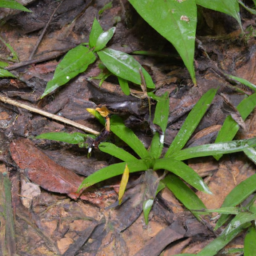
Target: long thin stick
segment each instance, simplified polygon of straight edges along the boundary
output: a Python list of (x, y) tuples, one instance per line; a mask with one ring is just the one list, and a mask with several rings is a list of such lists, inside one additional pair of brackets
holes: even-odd
[(38, 47), (42, 40), (45, 34), (48, 27), (49, 27), (50, 23), (51, 22), (54, 15), (61, 5), (62, 4), (62, 0), (57, 7), (55, 9), (51, 15), (41, 34), (37, 41), (37, 42), (31, 54), (30, 55), (29, 59), (30, 61), (33, 57), (38, 48)]
[(30, 111), (52, 119), (58, 121), (72, 126), (87, 132), (95, 135), (99, 135), (99, 132), (92, 129), (83, 125), (70, 120), (48, 112), (35, 108), (13, 100), (7, 97), (3, 96), (0, 95), (0, 101), (10, 104), (14, 106), (22, 108)]
[(55, 59), (59, 57), (65, 53), (72, 48), (67, 48), (64, 50), (60, 51), (57, 53), (55, 52), (43, 57), (37, 59), (29, 60), (13, 64), (8, 67), (4, 68), (9, 71), (17, 69), (28, 65), (37, 63), (44, 62), (50, 60)]

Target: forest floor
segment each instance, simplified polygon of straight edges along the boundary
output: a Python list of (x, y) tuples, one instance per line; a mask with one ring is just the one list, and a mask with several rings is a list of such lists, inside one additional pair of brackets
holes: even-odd
[[(110, 76), (99, 88), (99, 80), (87, 79), (99, 75), (98, 63), (91, 65), (87, 71), (79, 75), (50, 95), (41, 100), (47, 82), (52, 79), (56, 67), (66, 52), (76, 46), (89, 40), (89, 35), (94, 18), (97, 17), (104, 30), (116, 25), (116, 32), (109, 44), (110, 48), (129, 53), (136, 51), (145, 51), (158, 52), (158, 56), (134, 56), (151, 75), (156, 85), (156, 94), (161, 95), (165, 92), (169, 93), (170, 113), (164, 144), (167, 148), (174, 138), (189, 112), (204, 93), (213, 88), (218, 88), (218, 93), (187, 146), (213, 143), (227, 115), (223, 109), (223, 98), (220, 93), (225, 94), (235, 107), (247, 95), (254, 93), (247, 87), (231, 84), (223, 74), (224, 72), (246, 79), (255, 84), (256, 51), (254, 34), (240, 36), (239, 28), (235, 20), (222, 14), (206, 11), (203, 25), (198, 30), (195, 63), (197, 86), (193, 85), (188, 72), (172, 45), (146, 24), (132, 8), (127, 1), (113, 0), (112, 6), (99, 15), (99, 12), (110, 0), (75, 1), (63, 0), (52, 20), (34, 55), (30, 56), (42, 31), (59, 2), (49, 0), (31, 1), (28, 7), (33, 13), (17, 12), (0, 12), (1, 19), (5, 20), (0, 29), (0, 37), (11, 45), (18, 56), (18, 61), (3, 41), (0, 41), (0, 59), (10, 63), (7, 69), (19, 78), (0, 78), (0, 95), (71, 120), (100, 132), (104, 128), (85, 109), (105, 105), (130, 118), (127, 122), (147, 148), (152, 137), (150, 130), (143, 124), (133, 124), (133, 120), (144, 120), (139, 108), (143, 99), (123, 94), (115, 78)], [(215, 221), (210, 218), (200, 222), (179, 202), (169, 190), (165, 189), (158, 194), (146, 226), (142, 212), (141, 196), (144, 185), (139, 182), (140, 173), (132, 176), (127, 194), (130, 198), (121, 205), (117, 207), (118, 196), (116, 188), (120, 181), (120, 176), (100, 184), (84, 192), (84, 197), (74, 200), (71, 192), (60, 187), (54, 180), (58, 179), (59, 172), (72, 171), (72, 175), (68, 172), (67, 177), (72, 186), (77, 187), (83, 179), (96, 171), (118, 160), (94, 148), (91, 157), (87, 158), (87, 149), (65, 143), (34, 139), (37, 135), (48, 132), (84, 132), (80, 129), (64, 123), (59, 122), (24, 109), (0, 102), (0, 170), (3, 174), (7, 172), (11, 183), (12, 206), (15, 230), (15, 239), (10, 239), (11, 255), (30, 256), (42, 255), (117, 256), (158, 256), (169, 256), (181, 253), (197, 253), (220, 233), (213, 231)], [(223, 156), (218, 162), (212, 157), (192, 159), (187, 162), (207, 183), (213, 195), (197, 192), (198, 196), (209, 209), (220, 207), (228, 193), (242, 181), (254, 174), (256, 170), (255, 165), (241, 153)], [(246, 119), (246, 131), (241, 129), (235, 138), (242, 139), (254, 137), (256, 132), (256, 111)], [(37, 184), (31, 183), (26, 174), (30, 172), (43, 173), (46, 168), (48, 171)], [(241, 14), (245, 32), (248, 27), (255, 28), (255, 18)], [(225, 248), (243, 248), (244, 234), (241, 234)], [(4, 187), (3, 178), (2, 174), (0, 185)], [(204, 56), (206, 51), (211, 60)], [(11, 225), (8, 220), (5, 225)], [(0, 233), (0, 240), (4, 239)]]

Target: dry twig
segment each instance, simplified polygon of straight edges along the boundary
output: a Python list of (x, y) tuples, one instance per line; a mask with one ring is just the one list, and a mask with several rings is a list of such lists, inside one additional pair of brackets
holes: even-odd
[(62, 0), (55, 9), (51, 15), (42, 32), (42, 33), (38, 39), (36, 44), (31, 54), (30, 55), (29, 60), (31, 60), (36, 52), (38, 48), (38, 47), (42, 40), (45, 34), (48, 27), (49, 27), (50, 23), (51, 22), (53, 17), (54, 17), (54, 15), (61, 5), (62, 4)]
[(14, 106), (22, 108), (30, 111), (41, 115), (52, 119), (58, 121), (72, 126), (87, 132), (95, 135), (99, 135), (99, 132), (92, 129), (76, 122), (70, 120), (54, 114), (47, 112), (31, 106), (15, 101), (7, 97), (0, 95), (0, 101), (10, 104)]

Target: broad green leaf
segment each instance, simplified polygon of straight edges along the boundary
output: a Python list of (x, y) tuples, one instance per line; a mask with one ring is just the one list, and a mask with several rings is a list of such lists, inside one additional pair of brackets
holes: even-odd
[(110, 126), (111, 131), (117, 136), (121, 139), (134, 150), (137, 154), (139, 156), (143, 159), (143, 158), (147, 158), (149, 155), (148, 151), (145, 148), (143, 144), (134, 133), (133, 131), (124, 125), (123, 120), (119, 117), (114, 115), (114, 116), (111, 117)]
[(219, 251), (223, 248), (232, 240), (238, 235), (246, 228), (250, 226), (250, 224), (245, 224), (240, 226), (227, 235), (223, 234), (222, 234), (215, 239), (211, 242), (201, 251), (196, 255), (199, 256), (213, 256), (217, 255), (218, 251)]
[[(215, 141), (216, 143), (220, 142), (224, 142), (231, 141), (235, 136), (239, 129), (239, 125), (235, 122), (231, 116), (228, 116), (225, 120), (221, 129), (219, 132)], [(248, 116), (254, 109), (256, 105), (256, 92), (248, 97), (242, 100), (237, 107), (237, 109), (244, 121)], [(218, 160), (223, 156), (221, 155), (218, 155), (214, 156), (216, 160)]]
[(78, 144), (82, 142), (84, 142), (85, 138), (90, 137), (95, 137), (95, 136), (84, 134), (77, 132), (70, 134), (72, 133), (58, 132), (49, 132), (51, 133), (46, 133), (36, 136), (36, 139), (44, 139), (56, 141), (59, 141), (71, 144)]
[(148, 167), (146, 163), (142, 160), (136, 160), (138, 161), (126, 162), (111, 165), (107, 167), (103, 168), (92, 174), (85, 179), (83, 181), (78, 190), (81, 190), (82, 188), (86, 188), (93, 185), (97, 183), (108, 179), (122, 174), (125, 168), (125, 167), (127, 163), (130, 173), (132, 173), (140, 171), (144, 171), (148, 169)]
[(256, 0), (253, 0), (255, 7), (256, 5)]
[[(227, 196), (224, 201), (222, 205), (222, 207), (230, 207), (235, 206), (241, 203), (242, 202), (251, 194), (256, 190), (256, 185), (255, 187), (256, 181), (256, 174), (255, 174), (243, 181), (232, 190)], [(219, 218), (219, 219), (215, 227), (215, 229), (217, 229), (223, 225), (227, 220), (229, 217), (228, 215), (224, 214)]]
[(125, 53), (108, 48), (98, 52), (99, 57), (105, 66), (115, 75), (124, 79), (132, 82), (136, 84), (141, 84), (141, 80), (139, 72), (139, 70), (141, 66), (133, 57)]
[(0, 62), (0, 68), (4, 68), (8, 66), (9, 64), (5, 62), (1, 61)]
[(195, 74), (193, 62), (194, 62), (195, 36), (197, 21), (197, 9), (196, 5), (195, 0), (184, 1), (170, 0), (163, 1), (155, 0), (145, 1), (129, 0), (129, 1), (146, 22), (147, 22), (159, 33), (174, 45), (174, 46), (184, 62), (190, 74), (194, 84), (196, 84)]
[(12, 73), (7, 70), (0, 68), (0, 77), (15, 77)]
[[(192, 210), (199, 210), (204, 209), (206, 208), (202, 201), (198, 198), (196, 194), (186, 185), (184, 183), (181, 179), (176, 176), (172, 174), (168, 174), (163, 181), (167, 188), (168, 188), (172, 191), (175, 196), (187, 209)], [(200, 214), (196, 212), (192, 212), (195, 216), (196, 218), (200, 220)]]
[(161, 127), (162, 131), (163, 135), (164, 134), (167, 126), (169, 113), (169, 97), (167, 92), (160, 97), (158, 97), (156, 108), (155, 112), (154, 117), (153, 123), (158, 125)]
[(1, 0), (0, 3), (0, 8), (7, 8), (19, 10), (27, 12), (31, 12), (31, 11), (19, 3), (13, 0)]
[(217, 89), (210, 89), (209, 91), (204, 94), (196, 104), (187, 117), (178, 133), (167, 151), (165, 155), (165, 157), (170, 156), (174, 153), (182, 149), (185, 145), (198, 125), (207, 110), (211, 103), (217, 91)]
[(256, 251), (256, 242), (255, 244), (256, 238), (256, 231), (255, 226), (253, 226), (249, 228), (245, 237), (244, 244), (244, 256), (254, 256)]
[(203, 6), (203, 7), (217, 11), (227, 14), (235, 18), (239, 24), (242, 31), (242, 26), (239, 11), (239, 7), (238, 0), (213, 0), (209, 1), (201, 0), (196, 0), (196, 4), (199, 5)]
[(56, 69), (52, 80), (48, 82), (45, 90), (41, 98), (52, 92), (61, 86), (65, 84), (77, 75), (85, 71), (89, 65), (93, 63), (96, 59), (96, 58), (95, 54), (86, 47), (79, 45), (68, 52), (63, 59), (59, 64)]
[(248, 11), (252, 14), (256, 15), (256, 10), (248, 7), (241, 1), (239, 0), (239, 4), (242, 6)]
[(173, 158), (177, 160), (184, 160), (198, 157), (211, 156), (215, 155), (216, 154), (226, 154), (231, 153), (240, 152), (248, 148), (256, 146), (256, 138), (251, 138), (253, 139), (237, 140), (227, 142), (211, 144), (202, 145), (184, 149), (177, 152), (172, 155), (171, 158)]
[(191, 168), (184, 163), (180, 161), (178, 161), (171, 159), (165, 158), (161, 158), (163, 159), (159, 159), (155, 160), (154, 166), (154, 170), (163, 169), (165, 169), (173, 173), (178, 176), (184, 180), (189, 184), (198, 190), (209, 194), (213, 194), (211, 192), (200, 176)]
[(155, 88), (155, 86), (153, 82), (151, 77), (141, 65), (131, 56), (125, 53), (108, 48), (106, 48), (96, 53), (100, 56), (99, 57), (105, 66), (115, 75), (124, 79), (132, 82), (136, 84), (141, 84), (141, 79), (139, 71), (141, 69), (145, 79), (146, 84), (148, 88)]
[(92, 48), (96, 46), (96, 43), (98, 38), (103, 31), (103, 30), (100, 24), (96, 18), (94, 18), (94, 20), (90, 34), (89, 39), (89, 47)]
[(159, 135), (158, 131), (157, 133), (156, 131), (152, 139), (150, 148), (149, 152), (152, 158), (157, 159), (161, 156), (162, 151), (164, 143), (164, 135)]
[(143, 212), (144, 216), (145, 224), (148, 225), (148, 217), (153, 205), (154, 201), (154, 199), (150, 199), (152, 198), (145, 200), (143, 203)]
[(101, 144), (100, 142), (99, 148), (101, 151), (109, 154), (123, 161), (127, 162), (137, 160), (135, 157), (123, 149), (118, 147), (112, 143), (102, 142)]
[(227, 226), (223, 232), (226, 236), (232, 232), (237, 228), (242, 225), (247, 224), (245, 223), (250, 223), (251, 221), (256, 220), (256, 214), (248, 212), (242, 212), (238, 214), (237, 214)]
[(120, 184), (118, 198), (119, 202), (119, 206), (122, 202), (122, 199), (126, 189), (129, 178), (129, 169), (126, 163), (125, 169), (123, 173), (122, 178)]
[(111, 28), (107, 31), (106, 32), (102, 32), (99, 36), (96, 42), (96, 44), (94, 50), (96, 52), (103, 49), (111, 39), (113, 36), (115, 32), (116, 27), (113, 27)]
[(129, 84), (128, 86), (128, 81), (124, 79), (123, 79), (120, 77), (118, 77), (119, 84), (122, 90), (125, 95), (129, 95), (130, 93)]
[(232, 79), (237, 81), (240, 82), (240, 83), (245, 85), (252, 89), (254, 91), (256, 91), (256, 85), (253, 84), (247, 80), (242, 78), (230, 75), (226, 75)]

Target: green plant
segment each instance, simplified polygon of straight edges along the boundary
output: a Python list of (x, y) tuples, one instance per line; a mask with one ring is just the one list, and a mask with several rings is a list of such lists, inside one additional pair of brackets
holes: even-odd
[(45, 133), (37, 136), (36, 138), (39, 139), (45, 139), (63, 142), (71, 144), (77, 144), (82, 147), (87, 147), (87, 149), (90, 145), (87, 144), (85, 140), (88, 138), (94, 139), (97, 137), (94, 135), (85, 134), (77, 132), (73, 133), (57, 132), (52, 132), (50, 133)]
[(7, 70), (4, 69), (4, 67), (8, 66), (8, 64), (3, 62), (0, 62), (0, 77), (15, 77), (12, 73)]
[[(146, 193), (144, 200), (143, 207), (145, 222), (148, 223), (148, 216), (154, 201), (155, 196), (165, 186), (170, 189), (173, 193), (184, 205), (188, 209), (199, 219), (202, 208), (206, 212), (219, 212), (223, 214), (219, 220), (216, 227), (217, 228), (224, 224), (228, 218), (228, 214), (236, 214), (236, 216), (222, 234), (203, 249), (198, 255), (203, 256), (213, 256), (244, 229), (249, 228), (245, 243), (245, 251), (248, 250), (248, 245), (255, 237), (255, 230), (250, 223), (255, 217), (256, 212), (254, 210), (253, 199), (246, 207), (241, 209), (233, 206), (239, 204), (255, 191), (256, 174), (239, 184), (226, 198), (221, 209), (213, 210), (206, 210), (204, 205), (191, 188), (186, 183), (199, 190), (210, 193), (210, 191), (199, 176), (188, 166), (182, 161), (190, 158), (242, 151), (251, 150), (256, 146), (256, 139), (206, 145), (189, 148), (182, 150), (188, 140), (202, 118), (216, 93), (216, 89), (211, 89), (199, 100), (188, 116), (178, 134), (169, 148), (164, 157), (161, 157), (163, 146), (164, 132), (166, 128), (169, 109), (169, 100), (165, 93), (161, 98), (149, 93), (149, 95), (157, 101), (154, 123), (160, 126), (162, 132), (155, 132), (152, 140), (150, 149), (146, 150), (141, 142), (133, 132), (129, 128), (125, 127), (121, 118), (117, 116), (112, 116), (110, 125), (111, 131), (133, 149), (139, 158), (136, 157), (124, 150), (111, 143), (104, 142), (99, 145), (100, 150), (118, 158), (123, 162), (109, 166), (98, 171), (84, 180), (79, 189), (90, 186), (96, 183), (118, 175), (122, 174), (127, 165), (130, 173), (141, 171), (146, 171), (147, 181), (147, 185), (152, 187), (152, 182), (155, 187), (147, 190), (152, 193)], [(49, 134), (41, 134), (36, 138), (42, 138), (55, 140), (75, 144), (83, 142), (86, 135), (78, 133), (71, 134), (63, 133), (51, 133)], [(256, 104), (256, 93), (241, 101), (238, 108), (244, 119), (254, 108)], [(227, 135), (237, 128), (237, 124), (232, 120), (228, 116), (225, 122), (223, 128)], [(156, 179), (154, 176), (159, 169), (165, 169), (170, 172), (166, 177), (162, 176)], [(95, 110), (88, 110), (104, 125), (105, 119)], [(231, 121), (228, 132), (225, 123)], [(239, 221), (240, 225), (233, 225)], [(246, 214), (246, 210), (252, 211)], [(192, 254), (182, 254), (187, 255), (192, 256)]]
[(108, 31), (104, 32), (96, 18), (94, 20), (89, 39), (89, 48), (84, 44), (74, 48), (67, 53), (56, 69), (52, 80), (48, 82), (45, 90), (42, 96), (42, 99), (44, 97), (69, 81), (77, 75), (85, 71), (89, 65), (95, 62), (98, 56), (102, 62), (105, 68), (109, 70), (107, 76), (103, 77), (104, 80), (108, 75), (113, 74), (117, 76), (122, 89), (125, 94), (129, 94), (130, 93), (128, 85), (128, 81), (138, 85), (142, 84), (141, 83), (140, 69), (141, 70), (146, 81), (147, 87), (151, 89), (156, 88), (150, 76), (144, 68), (131, 56), (125, 53), (107, 48), (105, 48), (110, 39), (113, 37), (115, 31), (115, 27), (110, 28)]
[(0, 3), (0, 8), (6, 8), (15, 9), (27, 12), (31, 12), (31, 11), (19, 3), (13, 0), (1, 0)]
[[(9, 65), (9, 64), (5, 62), (1, 61), (0, 62), (0, 77), (14, 77), (16, 76), (12, 74), (12, 73), (5, 69), (3, 69)], [(13, 48), (12, 48), (10, 44), (6, 43), (0, 36), (0, 39), (6, 46), (11, 52), (13, 56), (12, 60), (14, 61), (18, 60), (18, 57), (16, 53)]]
[(220, 12), (227, 14), (236, 19), (242, 31), (242, 25), (239, 13), (239, 4), (255, 15), (255, 10), (247, 7), (240, 0), (215, 0), (211, 1), (203, 0), (192, 0), (188, 1), (184, 0), (179, 0), (157, 1), (159, 0), (143, 1), (129, 0), (129, 1), (141, 16), (146, 21), (160, 34), (173, 44), (183, 61), (189, 72), (194, 84), (196, 84), (196, 81), (194, 67), (194, 60), (195, 38), (197, 22), (197, 5)]
[[(239, 3), (253, 13), (254, 10), (245, 6), (241, 1), (235, 0), (226, 1), (222, 0), (207, 1), (203, 0), (189, 0), (191, 1), (177, 0), (159, 1), (155, 0), (149, 1), (140, 1), (130, 0), (130, 2), (142, 17), (159, 33), (174, 45), (181, 57), (191, 76), (193, 83), (196, 84), (194, 65), (195, 36), (197, 23), (197, 5), (227, 14), (235, 18), (242, 29), (239, 13)], [(114, 27), (105, 32), (95, 18), (91, 31), (89, 41), (89, 48), (84, 44), (78, 46), (69, 51), (57, 67), (52, 80), (48, 82), (47, 86), (42, 96), (42, 98), (68, 82), (77, 75), (85, 71), (89, 65), (95, 62), (98, 56), (102, 62), (104, 67), (108, 69), (107, 75), (104, 73), (99, 77), (102, 81), (112, 74), (117, 76), (121, 87), (124, 93), (128, 95), (129, 91), (128, 81), (137, 84), (141, 84), (141, 80), (139, 70), (142, 69), (148, 88), (153, 89), (154, 85), (150, 76), (133, 57), (122, 52), (113, 50), (109, 48), (105, 48), (110, 39), (112, 38), (115, 31)], [(245, 80), (239, 82), (250, 83)]]
[[(239, 252), (243, 252), (245, 256), (251, 256), (255, 255), (255, 245), (256, 233), (255, 224), (256, 214), (255, 195), (246, 206), (242, 207), (238, 207), (226, 206), (229, 205), (236, 205), (242, 202), (251, 192), (251, 191), (255, 191), (255, 174), (252, 177), (245, 181), (241, 183), (231, 191), (229, 195), (226, 198), (222, 208), (212, 210), (208, 210), (204, 209), (201, 213), (205, 214), (205, 212), (211, 213), (212, 212), (217, 212), (225, 215), (221, 216), (233, 215), (234, 216), (229, 223), (218, 237), (207, 245), (200, 253), (196, 254), (198, 256), (214, 256), (219, 251), (233, 239), (244, 230), (247, 229), (247, 231), (244, 242), (244, 248), (240, 248)], [(219, 228), (223, 223), (220, 217), (219, 221), (220, 223), (216, 225), (215, 229)], [(175, 256), (196, 256), (193, 254), (179, 254)]]
[[(158, 102), (153, 122), (160, 127), (161, 131), (155, 131), (149, 150), (145, 149), (142, 143), (132, 131), (125, 126), (121, 118), (117, 116), (111, 116), (111, 131), (133, 149), (137, 156), (131, 154), (111, 143), (104, 142), (99, 145), (100, 150), (118, 158), (123, 162), (109, 166), (98, 171), (84, 180), (79, 189), (81, 189), (110, 178), (122, 174), (127, 165), (130, 173), (142, 171), (146, 171), (147, 180), (154, 181), (155, 187), (144, 199), (143, 208), (146, 224), (148, 220), (148, 215), (158, 192), (165, 186), (170, 189), (177, 198), (200, 220), (200, 214), (197, 210), (206, 208), (188, 184), (198, 190), (210, 193), (206, 185), (200, 177), (188, 166), (183, 161), (194, 157), (213, 156), (218, 160), (224, 154), (242, 151), (256, 163), (256, 139), (236, 141), (231, 142), (239, 128), (238, 124), (229, 116), (225, 121), (221, 130), (216, 140), (217, 144), (206, 145), (184, 149), (183, 148), (192, 134), (211, 103), (216, 91), (212, 89), (202, 97), (188, 116), (181, 129), (164, 156), (162, 154), (164, 135), (167, 124), (167, 119), (169, 112), (169, 102), (166, 94), (161, 97), (157, 97), (152, 92), (147, 95)], [(241, 1), (235, 0), (230, 1), (218, 0), (211, 1), (199, 0), (175, 0), (159, 1), (153, 0), (148, 2), (129, 0), (141, 16), (155, 29), (175, 46), (190, 73), (192, 80), (196, 84), (193, 62), (194, 58), (195, 35), (197, 21), (196, 4), (211, 9), (225, 13), (234, 17), (242, 28), (239, 12), (239, 4), (255, 15), (255, 10), (246, 7)], [(154, 89), (154, 85), (150, 76), (134, 58), (127, 54), (105, 47), (114, 34), (114, 27), (105, 32), (95, 18), (90, 35), (88, 47), (84, 44), (76, 47), (67, 53), (56, 69), (53, 79), (49, 82), (42, 97), (47, 95), (66, 83), (80, 73), (84, 72), (90, 64), (94, 63), (98, 56), (102, 63), (101, 67), (103, 71), (98, 77), (102, 81), (112, 74), (117, 76), (120, 85), (126, 96), (130, 93), (128, 81), (138, 85), (142, 84), (140, 69), (145, 78), (148, 89)], [(254, 191), (255, 177), (252, 176), (235, 188), (226, 199), (220, 210), (223, 214), (215, 227), (219, 227), (227, 221), (228, 213), (236, 214), (230, 228), (202, 250), (198, 255), (203, 256), (214, 255), (245, 228), (250, 227), (245, 243), (249, 244), (255, 237), (255, 229), (249, 225), (255, 216), (254, 210), (246, 217), (242, 216), (243, 211), (235, 206), (240, 203)], [(246, 98), (236, 108), (244, 120), (256, 106), (256, 92), (254, 94)], [(84, 141), (83, 135), (68, 135), (60, 136), (58, 140), (76, 144)], [(232, 79), (246, 85), (255, 91), (256, 86), (246, 80), (233, 76), (227, 75)], [(164, 177), (154, 177), (158, 170), (167, 170), (168, 174)], [(37, 138), (46, 138), (56, 140), (56, 134), (46, 135), (42, 134)], [(91, 109), (91, 113), (96, 116), (103, 125), (105, 121), (96, 111)], [(242, 224), (235, 228), (231, 227), (237, 220)], [(247, 187), (246, 192), (241, 188)], [(228, 207), (233, 207), (233, 212)], [(240, 221), (242, 217), (246, 221)], [(152, 184), (146, 182), (148, 186)]]
[[(153, 123), (161, 127), (162, 132), (155, 132), (149, 150), (146, 149), (136, 135), (128, 128), (124, 124), (122, 119), (117, 116), (111, 116), (110, 128), (113, 133), (125, 142), (128, 146), (132, 148), (139, 158), (134, 156), (122, 149), (111, 143), (105, 142), (99, 145), (100, 150), (113, 156), (119, 159), (123, 162), (112, 165), (99, 170), (88, 177), (83, 181), (79, 189), (86, 188), (97, 183), (122, 174), (127, 164), (130, 172), (130, 173), (142, 171), (154, 170), (155, 171), (164, 169), (172, 173), (164, 178), (163, 182), (174, 194), (189, 210), (194, 209), (201, 209), (206, 207), (189, 187), (184, 182), (184, 181), (196, 189), (207, 193), (211, 193), (207, 186), (196, 172), (182, 161), (197, 157), (208, 156), (238, 152), (256, 145), (256, 139), (245, 140), (214, 144), (205, 145), (184, 149), (183, 148), (192, 134), (211, 103), (217, 90), (211, 89), (201, 97), (189, 114), (182, 127), (167, 151), (162, 158), (162, 154), (164, 135), (167, 124), (167, 120), (169, 111), (169, 100), (166, 94), (161, 97), (152, 96), (157, 102), (155, 116)], [(103, 125), (105, 121), (98, 112), (94, 110), (89, 110)], [(199, 215), (195, 212), (193, 212), (198, 219)]]

